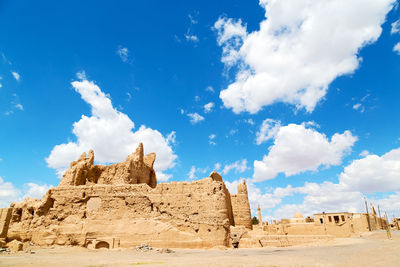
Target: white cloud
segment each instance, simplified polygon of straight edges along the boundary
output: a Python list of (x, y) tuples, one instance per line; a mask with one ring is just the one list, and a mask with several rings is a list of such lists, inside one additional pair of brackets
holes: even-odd
[(222, 171), (223, 174), (225, 175), (229, 173), (229, 172), (233, 170), (236, 173), (242, 173), (248, 169), (247, 164), (247, 160), (245, 159), (240, 160), (236, 161), (233, 163), (225, 165)]
[(213, 87), (211, 86), (207, 86), (205, 90), (209, 92), (214, 93), (215, 92)]
[(256, 134), (256, 144), (259, 145), (268, 140), (274, 138), (280, 129), (281, 125), (280, 122), (272, 119), (265, 119), (262, 123), (259, 130)]
[(94, 82), (86, 80), (72, 82), (72, 86), (81, 96), (83, 100), (91, 106), (91, 116), (89, 117), (82, 115), (81, 119), (73, 124), (73, 131), (77, 141), (56, 145), (52, 150), (49, 156), (46, 160), (48, 166), (55, 169), (61, 174), (69, 167), (70, 162), (77, 159), (83, 152), (92, 149), (95, 151), (95, 161), (101, 164), (120, 162), (125, 160), (128, 155), (134, 152), (140, 141), (144, 144), (145, 153), (155, 152), (157, 155), (154, 168), (156, 169), (158, 180), (167, 179), (168, 175), (162, 173), (175, 165), (175, 161), (177, 157), (170, 146), (171, 139), (166, 138), (158, 131), (142, 125), (137, 131), (133, 131), (135, 124), (126, 114), (122, 113), (114, 108), (110, 99)]
[(381, 156), (370, 154), (365, 155), (362, 159), (355, 160), (349, 165), (345, 167), (339, 178), (341, 184), (347, 188), (367, 193), (391, 191), (400, 191), (400, 148), (396, 148)]
[(243, 41), (247, 36), (247, 32), (246, 25), (242, 25), (242, 21), (240, 19), (236, 22), (231, 19), (221, 17), (215, 22), (214, 27), (218, 34), (217, 39), (218, 45), (222, 46), (222, 57), (221, 61), (229, 67), (233, 66), (239, 59), (240, 55), (238, 50), (243, 43)]
[(49, 189), (53, 187), (52, 185), (48, 185), (46, 184), (40, 185), (33, 183), (27, 183), (26, 185), (25, 183), (26, 191), (22, 198), (24, 199), (28, 197), (31, 198), (42, 199), (42, 198), (48, 190)]
[(253, 178), (257, 181), (261, 181), (275, 178), (278, 173), (283, 173), (287, 176), (294, 175), (309, 170), (315, 171), (321, 166), (328, 167), (334, 165), (339, 165), (346, 154), (350, 152), (351, 148), (358, 138), (353, 136), (350, 131), (346, 131), (342, 134), (335, 133), (330, 140), (324, 135), (311, 128), (307, 128), (307, 125), (304, 123), (300, 125), (290, 124), (279, 128), (274, 137), (274, 143), (269, 149), (269, 153), (263, 157), (263, 161), (254, 161), (254, 171)]
[(173, 131), (171, 133), (167, 135), (167, 142), (170, 144), (175, 144), (176, 142), (176, 133), (177, 132)]
[(20, 74), (14, 71), (11, 72), (16, 81), (20, 81)]
[(249, 118), (249, 119), (246, 120), (246, 118), (244, 121), (249, 124), (252, 125), (256, 124), (255, 123), (253, 119)]
[(23, 111), (24, 109), (22, 104), (19, 103), (15, 105), (15, 109), (16, 108), (20, 110)]
[(200, 101), (200, 97), (199, 96), (195, 96), (194, 99), (196, 102)]
[(128, 48), (120, 46), (119, 46), (116, 52), (119, 57), (120, 57), (123, 62), (127, 62), (129, 58), (129, 52)]
[(391, 34), (396, 34), (400, 32), (400, 19), (398, 20), (397, 20), (391, 24)]
[(196, 178), (195, 174), (196, 170), (195, 166), (192, 166), (188, 174), (189, 178), (191, 179), (195, 179)]
[(129, 102), (131, 101), (132, 97), (131, 93), (127, 92), (126, 93), (127, 97), (126, 101)]
[(197, 24), (198, 22), (195, 18), (195, 16), (190, 14), (188, 14), (189, 19), (191, 24)]
[(33, 198), (37, 198), (41, 199), (46, 192), (50, 188), (54, 186), (48, 184), (39, 185), (34, 183), (27, 183), (23, 185), (23, 189), (21, 190), (17, 188), (10, 182), (5, 182), (0, 176), (0, 208), (7, 207), (12, 203), (10, 202), (21, 201), (27, 197)]
[(365, 208), (363, 199), (366, 194), (372, 194), (378, 192), (390, 192), (382, 197), (373, 197), (368, 200), (375, 205), (379, 205), (383, 211), (384, 210), (398, 213), (400, 206), (400, 182), (399, 178), (400, 168), (400, 148), (392, 150), (381, 156), (371, 154), (366, 151), (361, 152), (365, 156), (361, 159), (355, 160), (350, 163), (339, 176), (338, 184), (327, 181), (320, 184), (306, 182), (304, 186), (296, 187), (289, 185), (284, 188), (275, 188), (272, 196), (279, 199), (296, 194), (300, 194), (305, 195), (302, 203), (298, 204), (282, 205), (274, 212), (274, 218), (287, 218), (292, 217), (294, 213), (298, 211), (306, 215), (312, 215), (313, 213), (345, 211), (354, 212), (364, 212)]
[(186, 115), (190, 118), (190, 122), (193, 124), (199, 123), (200, 122), (204, 120), (204, 117), (200, 115), (197, 113), (189, 113)]
[(210, 102), (204, 105), (204, 112), (207, 113), (211, 112), (214, 107), (215, 106), (213, 102)]
[(393, 47), (393, 51), (400, 55), (400, 42), (399, 42)]
[(361, 98), (359, 102), (353, 105), (353, 109), (360, 111), (362, 114), (365, 110), (365, 103), (367, 99), (370, 95), (371, 94), (367, 94)]
[(214, 169), (215, 171), (219, 171), (217, 170), (221, 169), (221, 164), (217, 162), (216, 164), (215, 162)]
[[(386, 15), (392, 8), (396, 0), (353, 0), (321, 1), (301, 0), (297, 1), (287, 0), (276, 1), (272, 0), (261, 0), (260, 5), (266, 9), (265, 18), (260, 24), (261, 29), (248, 33), (240, 20), (236, 21), (225, 18), (218, 19), (214, 26), (218, 35), (217, 40), (222, 49), (222, 61), (228, 67), (237, 66), (235, 81), (219, 94), (226, 108), (232, 108), (235, 113), (245, 112), (256, 113), (264, 106), (279, 102), (294, 104), (298, 108), (305, 108), (308, 112), (312, 112), (317, 104), (326, 94), (329, 84), (338, 77), (353, 73), (358, 67), (361, 59), (358, 55), (359, 51), (365, 46), (375, 42), (379, 38)], [(354, 14), (358, 14), (355, 20)]]
[(229, 131), (229, 135), (232, 136), (236, 134), (237, 132), (238, 134), (238, 129), (232, 129)]
[(216, 145), (216, 142), (214, 141), (216, 137), (216, 135), (215, 134), (211, 134), (210, 136), (209, 134), (209, 140), (208, 141), (210, 145)]
[(199, 38), (195, 35), (188, 32), (188, 33), (184, 35), (184, 36), (187, 41), (197, 43), (199, 40)]
[(76, 74), (77, 78), (80, 80), (87, 80), (87, 76), (85, 70), (80, 70), (82, 71), (78, 71)]
[(369, 155), (370, 154), (369, 151), (365, 150), (363, 150), (359, 155), (364, 157)]
[(192, 166), (188, 174), (189, 178), (192, 179), (197, 179), (198, 177), (196, 176), (196, 172), (198, 172), (204, 174), (208, 171), (208, 167), (204, 168), (197, 168), (194, 166)]
[[(262, 193), (260, 189), (249, 179), (245, 179), (248, 191), (248, 196), (251, 209), (253, 214), (256, 214), (258, 205), (263, 209), (269, 209), (273, 208), (281, 203), (281, 197), (275, 195), (271, 193)], [(231, 182), (225, 181), (226, 186), (231, 194), (237, 194), (237, 187), (240, 182), (241, 184), (243, 180), (242, 178)]]
[(357, 191), (349, 191), (339, 184), (337, 184), (330, 182), (324, 182), (320, 184), (307, 182), (301, 187), (296, 187), (278, 188), (274, 190), (274, 195), (282, 194), (282, 190), (286, 195), (283, 196), (291, 196), (294, 194), (303, 194), (305, 195), (302, 203), (298, 204), (289, 204), (281, 205), (274, 213), (274, 218), (291, 218), (296, 212), (300, 212), (305, 216), (309, 216), (316, 213), (327, 212), (340, 212), (344, 211), (351, 212), (363, 212), (363, 194)]
[(364, 112), (364, 108), (361, 103), (357, 103), (353, 105), (353, 109), (358, 110), (360, 110), (360, 112)]
[(0, 207), (5, 207), (9, 206), (11, 202), (18, 200), (21, 193), (21, 191), (15, 187), (14, 186), (12, 183), (8, 182), (4, 182), (4, 181), (1, 176), (0, 179)]

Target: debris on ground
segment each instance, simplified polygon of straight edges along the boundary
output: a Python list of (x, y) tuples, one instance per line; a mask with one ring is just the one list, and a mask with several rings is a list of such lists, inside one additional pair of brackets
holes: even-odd
[(8, 252), (9, 254), (10, 250), (9, 248), (8, 248), (0, 248), (0, 253)]
[(139, 251), (145, 252), (149, 251), (153, 249), (150, 245), (144, 243), (139, 246), (136, 246), (136, 250)]
[(162, 253), (174, 253), (176, 252), (168, 248), (163, 248), (161, 249), (157, 249), (157, 252)]

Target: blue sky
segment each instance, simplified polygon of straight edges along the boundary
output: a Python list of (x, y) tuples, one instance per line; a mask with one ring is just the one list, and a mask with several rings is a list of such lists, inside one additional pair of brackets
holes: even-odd
[(39, 197), (51, 186), (56, 186), (63, 170), (83, 152), (93, 148), (97, 163), (105, 164), (121, 161), (132, 152), (139, 141), (144, 142), (146, 152), (157, 152), (157, 178), (164, 181), (188, 181), (205, 177), (214, 169), (218, 169), (232, 192), (241, 179), (247, 179), (253, 212), (260, 203), (265, 219), (291, 217), (297, 210), (308, 216), (315, 212), (344, 210), (362, 212), (363, 196), (390, 213), (400, 216), (400, 93), (400, 28), (398, 3), (392, 0), (372, 1), (333, 1), (319, 5), (314, 1), (303, 0), (294, 5), (286, 1), (222, 1), (140, 2), (116, 1), (111, 4), (98, 1), (39, 1), (0, 1), (0, 56), (0, 204), (4, 206), (28, 196)]

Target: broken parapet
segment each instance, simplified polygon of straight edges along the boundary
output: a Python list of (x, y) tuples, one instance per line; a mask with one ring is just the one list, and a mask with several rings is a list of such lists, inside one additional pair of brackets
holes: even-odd
[(85, 152), (80, 156), (78, 160), (71, 163), (70, 168), (66, 171), (61, 180), (59, 186), (76, 186), (83, 185), (106, 184), (137, 184), (144, 183), (149, 185), (150, 187), (155, 188), (157, 184), (156, 175), (153, 166), (156, 157), (155, 153), (151, 153), (144, 156), (143, 144), (141, 142), (135, 152), (127, 157), (126, 161), (108, 166), (102, 165), (94, 165), (94, 153), (91, 149), (87, 157)]

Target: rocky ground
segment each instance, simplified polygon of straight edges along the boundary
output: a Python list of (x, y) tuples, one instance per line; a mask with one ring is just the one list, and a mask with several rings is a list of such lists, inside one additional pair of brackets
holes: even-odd
[(379, 232), (367, 233), (360, 237), (337, 239), (324, 243), (280, 248), (273, 247), (248, 249), (212, 249), (208, 250), (190, 249), (147, 249), (139, 248), (115, 250), (100, 250), (94, 251), (76, 247), (44, 249), (32, 248), (28, 251), (24, 251), (13, 253), (4, 252), (0, 253), (0, 266), (142, 266), (266, 266), (367, 266), (400, 266), (400, 232), (392, 233), (392, 239), (388, 240), (384, 231)]

